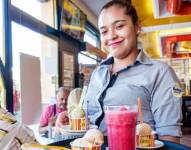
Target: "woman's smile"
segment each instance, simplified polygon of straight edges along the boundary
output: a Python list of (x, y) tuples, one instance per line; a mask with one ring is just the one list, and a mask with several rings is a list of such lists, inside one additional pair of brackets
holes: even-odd
[(117, 40), (109, 42), (108, 41), (108, 46), (113, 49), (113, 48), (117, 48), (118, 47), (122, 44), (124, 40), (120, 39), (121, 40)]

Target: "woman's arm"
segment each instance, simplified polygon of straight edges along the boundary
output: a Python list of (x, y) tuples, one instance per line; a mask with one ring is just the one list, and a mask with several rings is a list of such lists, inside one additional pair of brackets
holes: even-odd
[(180, 137), (170, 136), (160, 136), (159, 139), (167, 141), (171, 141), (176, 143), (180, 143)]

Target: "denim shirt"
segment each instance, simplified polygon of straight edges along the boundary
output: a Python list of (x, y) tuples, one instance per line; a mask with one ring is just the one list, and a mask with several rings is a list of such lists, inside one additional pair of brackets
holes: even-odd
[[(181, 123), (182, 119), (181, 104), (182, 106), (181, 91), (179, 81), (173, 70), (166, 64), (162, 62), (154, 60), (149, 59), (141, 49), (138, 55), (134, 64), (127, 66), (125, 69), (121, 70), (113, 75), (111, 75), (111, 66), (113, 63), (113, 57), (109, 58), (103, 62), (96, 68), (92, 74), (85, 99), (84, 104), (84, 108), (88, 108), (88, 112), (91, 124), (95, 124), (99, 117), (104, 113), (104, 109), (101, 107), (112, 105), (130, 105), (137, 104), (137, 99), (139, 96), (142, 100), (142, 105), (143, 121), (150, 124), (152, 128), (156, 131), (158, 135), (162, 135), (181, 136)], [(104, 117), (99, 126), (99, 129), (106, 134), (106, 127)], [(112, 86), (107, 86), (110, 84), (110, 80), (114, 77), (111, 76), (115, 76), (116, 79)], [(102, 102), (103, 106), (101, 106), (100, 99)]]

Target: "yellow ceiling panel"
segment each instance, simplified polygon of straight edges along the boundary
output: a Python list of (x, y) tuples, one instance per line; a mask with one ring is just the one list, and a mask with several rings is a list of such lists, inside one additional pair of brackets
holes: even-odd
[(133, 0), (132, 2), (136, 9), (140, 20), (141, 21), (151, 17), (152, 15), (153, 17), (153, 0)]
[(182, 41), (184, 42), (180, 42), (180, 46), (186, 49), (187, 49), (191, 50), (191, 41)]
[(159, 25), (170, 24), (177, 23), (190, 22), (191, 20), (191, 15), (187, 15), (185, 16), (179, 16), (166, 18), (160, 19), (155, 19), (152, 17), (146, 19), (141, 21), (143, 27), (144, 26), (148, 26)]
[(187, 22), (191, 21), (191, 15), (177, 16), (170, 17), (166, 18), (156, 19), (154, 17), (153, 8), (154, 10), (153, 4), (153, 0), (132, 0), (132, 2), (136, 9), (138, 13), (139, 18), (142, 24), (142, 26), (147, 26), (160, 25), (167, 24), (178, 23)]
[[(162, 25), (167, 25), (169, 24), (170, 26), (175, 23), (178, 23), (191, 22), (191, 13), (190, 15), (174, 16), (166, 18), (154, 18), (154, 0), (132, 0), (132, 2), (136, 9), (141, 23), (143, 27), (156, 26)], [(141, 41), (143, 47), (149, 56), (153, 58), (161, 58), (162, 56), (161, 42), (160, 37), (163, 36), (167, 36), (174, 35), (179, 34), (177, 35), (186, 34), (190, 34), (191, 32), (191, 27), (187, 27), (175, 29), (165, 29), (165, 26), (164, 27), (162, 30), (158, 31), (143, 33), (139, 36), (139, 41)], [(190, 42), (185, 42), (180, 44), (180, 47), (190, 49)]]
[(159, 36), (165, 36), (176, 35), (187, 34), (191, 34), (191, 27), (189, 28), (183, 28), (173, 29), (167, 30), (163, 29), (165, 30), (160, 30), (159, 34), (161, 35)]

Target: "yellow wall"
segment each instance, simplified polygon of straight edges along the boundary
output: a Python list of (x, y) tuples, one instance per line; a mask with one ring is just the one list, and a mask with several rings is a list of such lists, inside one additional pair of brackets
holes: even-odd
[(159, 47), (159, 43), (157, 37), (158, 39), (158, 35), (159, 33), (157, 32), (152, 32), (148, 33), (144, 33), (140, 35), (140, 39), (142, 43), (143, 48), (144, 48), (149, 56), (153, 58), (160, 58), (161, 54)]
[[(142, 26), (143, 27), (157, 26), (164, 25), (169, 25), (170, 28), (173, 28), (170, 26), (174, 23), (180, 23), (191, 22), (191, 15), (177, 16), (170, 17), (166, 18), (156, 19), (154, 17), (154, 13), (153, 13), (155, 8), (154, 7), (153, 0), (132, 0), (132, 2), (136, 9)], [(142, 34), (139, 39), (141, 39), (138, 41), (142, 41), (143, 48), (145, 49), (149, 56), (150, 56), (153, 58), (158, 58), (162, 57), (161, 46), (160, 48), (161, 43), (159, 43), (159, 37), (164, 36), (174, 35), (179, 34), (190, 34), (191, 32), (191, 26), (189, 29), (188, 27), (176, 29), (170, 29), (166, 30), (164, 26), (164, 29), (160, 30), (161, 31), (156, 31), (145, 33)], [(191, 49), (190, 44), (186, 43), (183, 46), (185, 47), (186, 44), (187, 49)]]
[(161, 25), (167, 24), (180, 23), (187, 22), (191, 21), (191, 15), (177, 16), (170, 17), (166, 18), (156, 19), (154, 17), (154, 13), (153, 13), (154, 11), (153, 0), (132, 0), (132, 2), (136, 9), (138, 13), (139, 18), (142, 24), (142, 25), (146, 27), (146, 26)]

